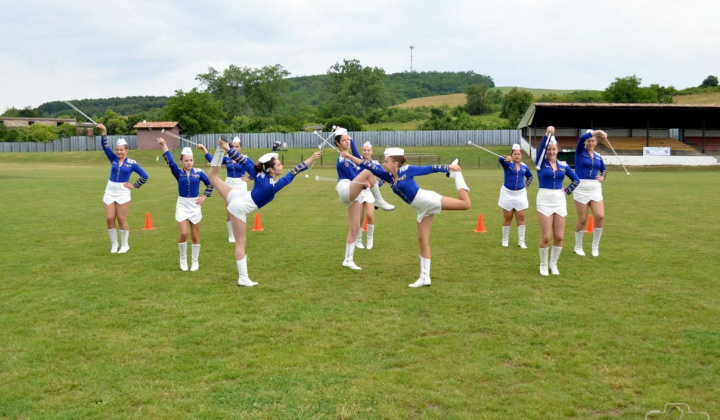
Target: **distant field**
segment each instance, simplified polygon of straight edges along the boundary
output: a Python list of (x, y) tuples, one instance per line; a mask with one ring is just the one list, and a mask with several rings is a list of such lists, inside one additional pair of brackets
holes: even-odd
[[(445, 105), (452, 107), (466, 104), (466, 94), (460, 94), (455, 94), (434, 96), (412, 99), (400, 104), (393, 106), (398, 108), (429, 107), (433, 106), (438, 107)], [(680, 104), (720, 104), (720, 92), (715, 92), (711, 93), (703, 93), (695, 94), (674, 96), (674, 102)], [(530, 92), (537, 98), (545, 94), (553, 94), (562, 95), (581, 90), (582, 89), (571, 90), (537, 89), (529, 88), (518, 88)], [(509, 91), (514, 87), (499, 87), (495, 89), (505, 93)]]

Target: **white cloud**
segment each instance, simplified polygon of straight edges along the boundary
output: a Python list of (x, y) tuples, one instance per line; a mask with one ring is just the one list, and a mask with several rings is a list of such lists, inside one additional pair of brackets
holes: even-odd
[(714, 52), (720, 29), (714, 20), (720, 10), (720, 3), (707, 0), (680, 2), (667, 0), (593, 1), (550, 0), (541, 2), (520, 0), (497, 1), (449, 0), (440, 3), (423, 0), (354, 1), (247, 1), (209, 0), (202, 2), (175, 0), (144, 2), (136, 0), (97, 2), (83, 0), (66, 3), (32, 0), (4, 5), (0, 36), (5, 41), (0, 52), (0, 112), (8, 107), (36, 107), (46, 101), (136, 95), (173, 95), (176, 89), (187, 91), (199, 85), (194, 77), (212, 67), (222, 71), (230, 64), (253, 67), (280, 64), (294, 76), (324, 74), (330, 66), (343, 59), (359, 59), (363, 65), (383, 68), (388, 74), (410, 69), (410, 45), (414, 45), (413, 68), (417, 71), (473, 71), (491, 76), (497, 85), (566, 89), (604, 89), (618, 77), (638, 75), (646, 86), (653, 83), (680, 88), (699, 85), (706, 76), (720, 73), (720, 58)]

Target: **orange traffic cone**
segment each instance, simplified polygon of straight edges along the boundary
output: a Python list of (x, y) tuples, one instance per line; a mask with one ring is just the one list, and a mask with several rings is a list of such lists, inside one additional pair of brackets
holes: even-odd
[(145, 225), (145, 227), (141, 230), (154, 230), (155, 228), (153, 225), (151, 217), (149, 212), (146, 212)]
[(594, 230), (594, 222), (593, 215), (589, 215), (588, 218), (587, 227), (586, 232), (593, 232)]
[(367, 232), (367, 217), (365, 217), (364, 222), (363, 232)]
[(486, 231), (484, 227), (483, 215), (481, 213), (478, 218), (477, 226), (474, 232), (484, 233)]
[(262, 228), (260, 214), (258, 213), (256, 213), (254, 225), (252, 231), (263, 231), (264, 229)]

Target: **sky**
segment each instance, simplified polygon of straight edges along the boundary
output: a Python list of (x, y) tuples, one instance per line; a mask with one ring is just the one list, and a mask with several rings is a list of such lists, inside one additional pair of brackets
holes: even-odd
[(0, 0), (0, 113), (9, 108), (34, 108), (51, 101), (136, 96), (172, 96), (179, 90), (202, 89), (195, 77), (213, 68), (221, 72), (230, 66), (257, 68), (279, 64), (293, 76), (325, 74), (336, 63), (357, 58), (363, 66), (383, 68), (387, 74), (411, 71), (415, 71), (470, 72), (491, 76), (496, 85), (551, 89), (606, 89), (615, 79), (634, 75), (642, 80), (642, 86), (657, 84), (681, 89), (700, 85), (708, 75), (720, 75), (720, 2), (713, 0), (584, 0), (383, 0), (345, 1), (313, 0), (209, 0), (201, 1), (167, 0), (46, 1), (36, 0)]

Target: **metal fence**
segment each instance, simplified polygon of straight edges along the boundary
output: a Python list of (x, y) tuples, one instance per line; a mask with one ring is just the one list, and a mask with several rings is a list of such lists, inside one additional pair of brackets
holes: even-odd
[[(520, 142), (521, 130), (466, 130), (464, 131), (395, 131), (351, 132), (353, 138), (358, 145), (368, 142), (377, 147), (446, 146), (462, 146), (472, 142), (479, 145), (509, 145)], [(189, 142), (181, 141), (180, 147), (193, 145), (188, 142), (203, 144), (209, 147), (215, 147), (219, 135), (231, 140), (236, 135), (242, 139), (244, 149), (271, 149), (275, 141), (290, 148), (316, 148), (322, 141), (319, 136), (311, 132), (296, 132), (294, 133), (242, 133), (199, 134), (186, 137)], [(98, 151), (102, 149), (100, 136), (90, 137), (79, 136), (77, 137), (65, 138), (48, 143), (19, 142), (7, 143), (0, 143), (0, 152), (28, 153), (33, 152)], [(137, 149), (137, 135), (108, 136), (111, 146), (119, 138), (125, 138), (131, 149)], [(325, 138), (331, 133), (317, 133)]]

